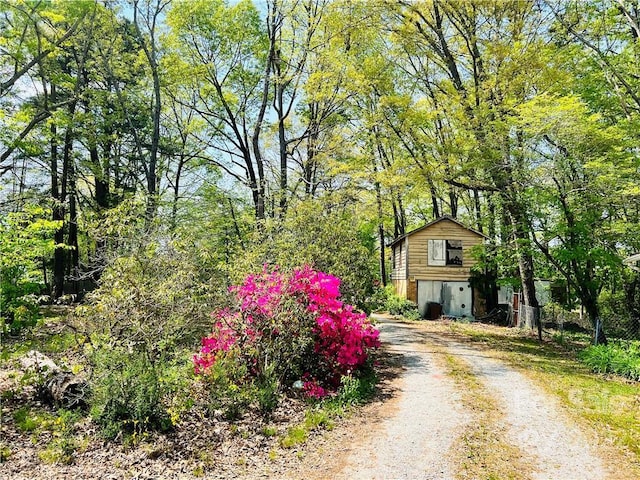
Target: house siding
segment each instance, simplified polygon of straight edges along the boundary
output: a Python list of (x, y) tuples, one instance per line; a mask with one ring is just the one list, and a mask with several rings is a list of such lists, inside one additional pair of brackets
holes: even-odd
[[(475, 246), (483, 243), (482, 236), (447, 219), (443, 220), (410, 235), (410, 239), (408, 251), (408, 264), (410, 268), (410, 280), (429, 280), (462, 281), (468, 280), (471, 268), (477, 261), (471, 257), (471, 249)], [(429, 240), (461, 240), (463, 249), (463, 266), (438, 266), (428, 265), (428, 246)]]
[(392, 280), (406, 280), (408, 277), (407, 261), (408, 257), (408, 239), (404, 239), (393, 246), (392, 256), (393, 254), (393, 266), (391, 276)]
[(393, 279), (392, 282), (396, 295), (400, 297), (401, 298), (407, 298), (407, 283), (408, 283), (406, 279)]
[[(468, 283), (472, 267), (477, 261), (471, 257), (471, 252), (474, 247), (483, 243), (485, 237), (479, 232), (469, 229), (450, 218), (444, 217), (409, 233), (392, 244), (392, 256), (393, 268), (391, 274), (391, 281), (398, 296), (416, 302), (424, 315), (429, 301), (441, 303), (447, 300), (447, 308), (453, 311), (455, 307), (467, 316), (473, 303), (473, 292), (468, 291)], [(443, 259), (442, 252), (432, 255), (432, 261), (429, 265), (429, 244), (442, 249), (442, 243), (432, 241), (457, 241), (462, 243), (462, 265), (441, 265), (450, 254), (460, 254), (456, 249), (447, 250)], [(450, 289), (455, 286), (456, 295), (443, 296), (442, 292), (445, 286)], [(465, 298), (461, 300), (461, 294), (457, 291), (463, 291)]]

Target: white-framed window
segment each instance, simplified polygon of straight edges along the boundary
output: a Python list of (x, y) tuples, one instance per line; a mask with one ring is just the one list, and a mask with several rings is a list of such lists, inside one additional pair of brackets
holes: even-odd
[(432, 239), (428, 241), (428, 260), (427, 264), (430, 266), (463, 266), (463, 255), (462, 240), (442, 240)]

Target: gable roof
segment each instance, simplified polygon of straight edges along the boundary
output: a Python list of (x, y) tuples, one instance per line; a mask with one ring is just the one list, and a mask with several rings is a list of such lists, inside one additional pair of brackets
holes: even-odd
[(469, 227), (460, 222), (456, 219), (449, 215), (444, 215), (432, 221), (397, 238), (392, 241), (388, 246), (392, 246), (404, 239), (435, 224), (440, 222), (444, 220), (448, 220), (478, 235), (488, 239), (489, 237), (483, 233)]

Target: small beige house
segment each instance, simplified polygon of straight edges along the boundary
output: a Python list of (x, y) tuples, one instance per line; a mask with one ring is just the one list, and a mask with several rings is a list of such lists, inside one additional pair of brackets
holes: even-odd
[(466, 226), (450, 216), (444, 216), (396, 239), (390, 245), (392, 252), (392, 268), (391, 279), (397, 295), (417, 303), (422, 317), (427, 316), (435, 310), (439, 314), (458, 317), (471, 317), (475, 314), (474, 307), (474, 292), (469, 283), (471, 268), (475, 263), (470, 251), (474, 246), (482, 244), (487, 237), (481, 233)]

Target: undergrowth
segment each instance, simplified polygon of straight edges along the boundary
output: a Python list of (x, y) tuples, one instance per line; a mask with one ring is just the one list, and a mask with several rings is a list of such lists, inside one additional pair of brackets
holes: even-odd
[(374, 371), (370, 370), (360, 377), (343, 376), (340, 387), (335, 395), (316, 402), (305, 413), (305, 418), (303, 422), (288, 429), (285, 435), (280, 438), (280, 445), (285, 448), (291, 448), (306, 442), (311, 432), (322, 429), (329, 430), (333, 429), (337, 420), (349, 414), (353, 407), (363, 404), (372, 398), (375, 393), (378, 379)]
[(584, 363), (596, 373), (610, 373), (622, 376), (635, 381), (640, 381), (640, 342), (634, 341), (612, 341), (605, 345), (604, 344), (591, 346), (583, 350), (579, 356)]

